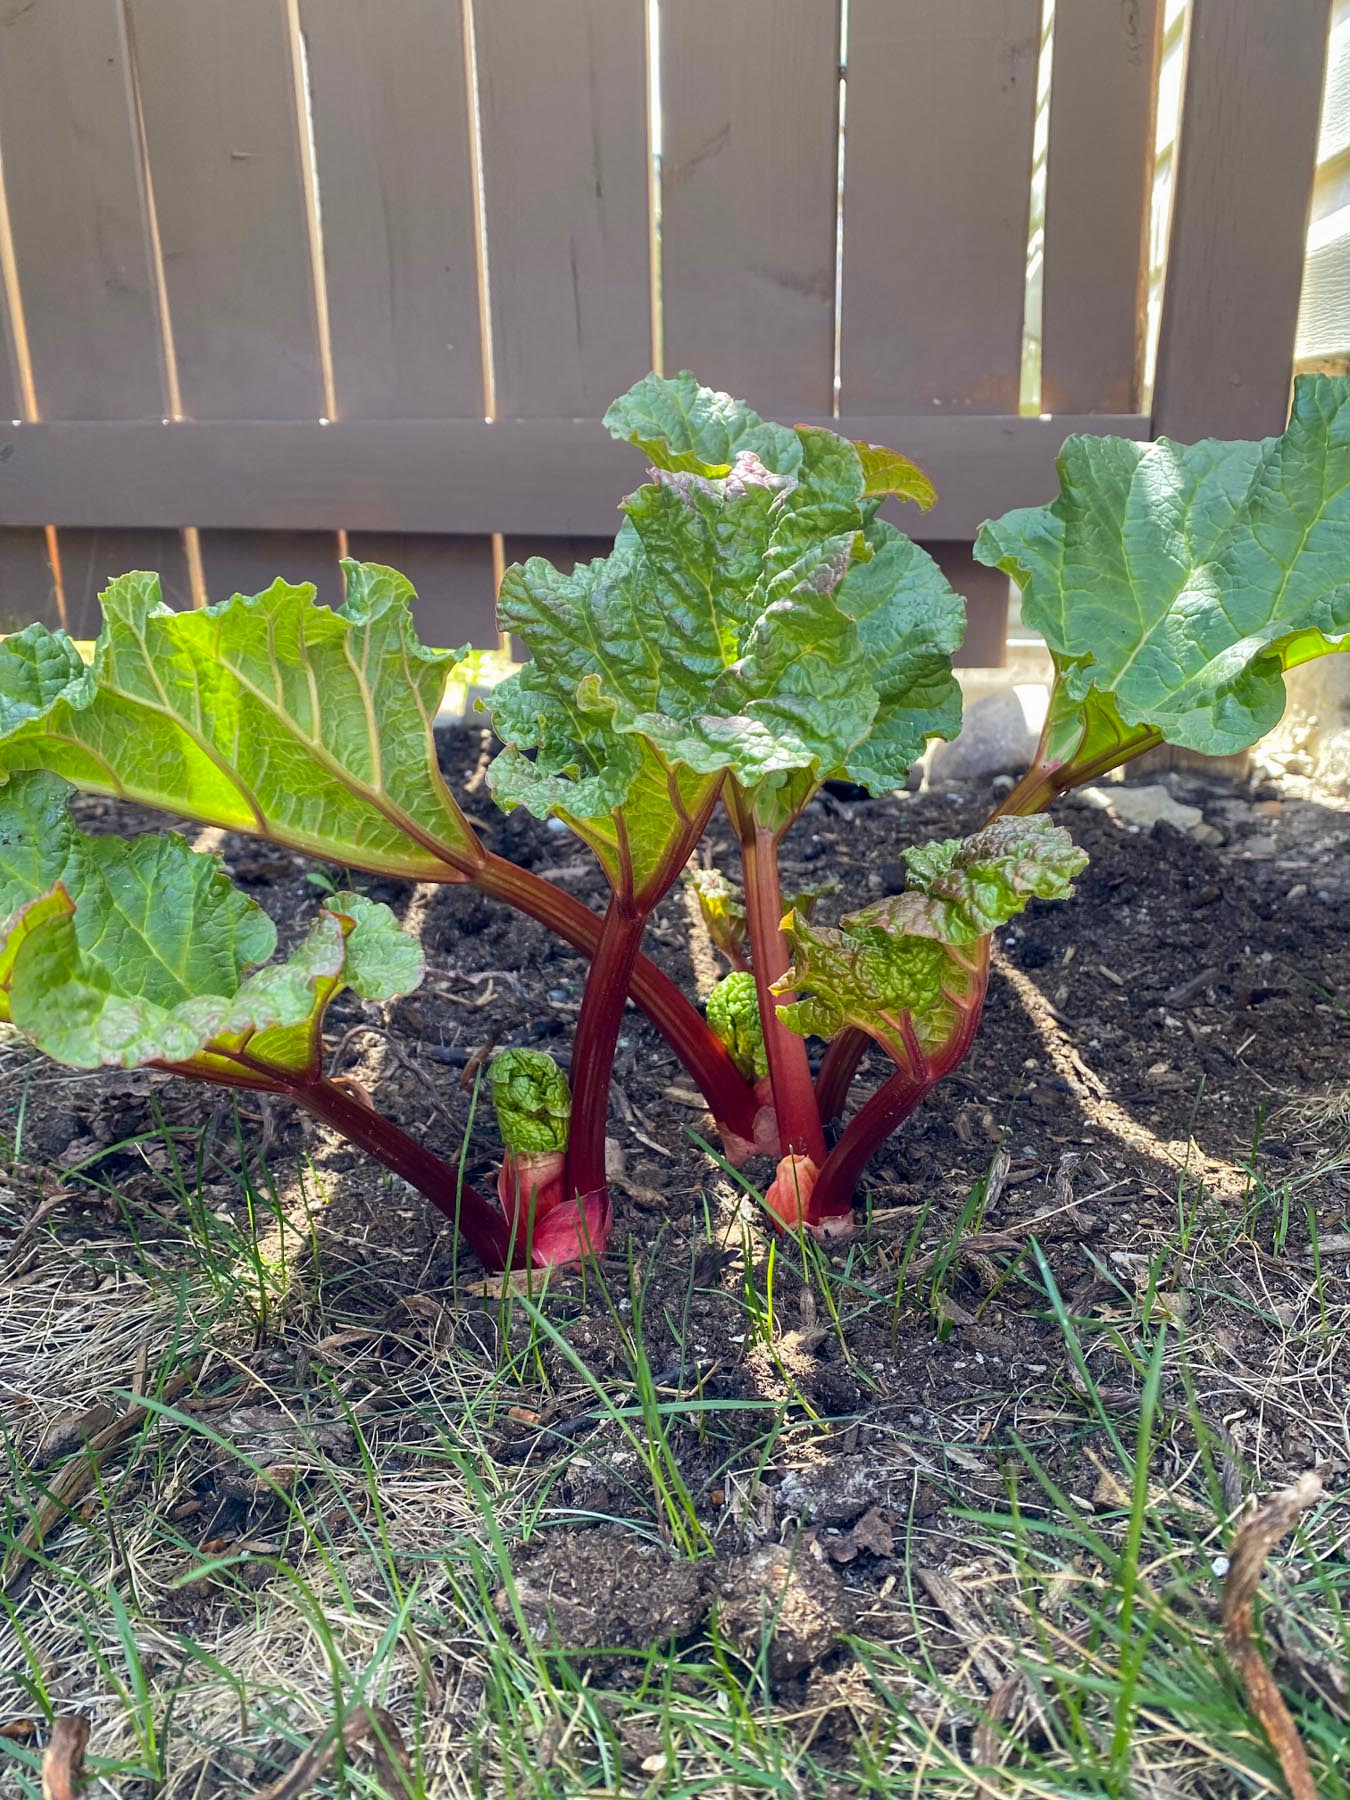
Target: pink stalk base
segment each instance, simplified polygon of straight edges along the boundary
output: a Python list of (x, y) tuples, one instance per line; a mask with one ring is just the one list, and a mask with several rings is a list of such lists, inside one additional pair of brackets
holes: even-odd
[(753, 1154), (778, 1155), (779, 1135), (770, 1077), (766, 1076), (758, 1079), (754, 1085), (754, 1093), (760, 1104), (756, 1113), (753, 1138), (744, 1138), (731, 1131), (725, 1125), (719, 1126), (725, 1158), (733, 1167), (740, 1168)]
[(612, 1212), (606, 1195), (593, 1195), (583, 1202), (567, 1198), (564, 1151), (530, 1153), (508, 1153), (498, 1174), (497, 1192), (511, 1234), (533, 1267), (580, 1262), (587, 1255), (604, 1254), (612, 1222)]

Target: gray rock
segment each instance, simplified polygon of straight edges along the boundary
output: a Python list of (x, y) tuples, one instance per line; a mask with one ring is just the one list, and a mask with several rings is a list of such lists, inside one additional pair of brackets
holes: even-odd
[(1181, 831), (1189, 832), (1204, 822), (1201, 808), (1177, 801), (1165, 786), (1158, 784), (1132, 786), (1122, 785), (1110, 787), (1093, 787), (1082, 790), (1083, 800), (1107, 811), (1121, 823), (1140, 830), (1149, 830), (1161, 820)]
[(931, 788), (952, 780), (986, 779), (1001, 774), (1019, 774), (1031, 765), (1045, 708), (1044, 689), (1020, 685), (976, 699), (966, 707), (960, 736), (952, 743), (938, 742), (929, 763), (928, 783)]

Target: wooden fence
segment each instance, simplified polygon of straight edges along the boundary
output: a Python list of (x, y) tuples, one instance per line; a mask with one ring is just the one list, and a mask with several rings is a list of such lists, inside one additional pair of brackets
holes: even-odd
[(1045, 207), (1041, 416), (1019, 417), (1029, 195), (1043, 0), (848, 0), (846, 46), (834, 0), (0, 0), (0, 270), (4, 315), (0, 440), (0, 625), (42, 614), (87, 632), (101, 582), (127, 567), (158, 567), (175, 604), (257, 589), (279, 572), (337, 597), (339, 550), (401, 566), (420, 588), (422, 633), (434, 642), (493, 642), (494, 554), (591, 555), (615, 528), (615, 500), (639, 474), (632, 450), (611, 444), (598, 422), (606, 403), (656, 362), (743, 394), (769, 416), (816, 420), (904, 449), (931, 472), (942, 496), (921, 534), (972, 602), (967, 662), (1002, 660), (1007, 584), (970, 562), (969, 541), (981, 518), (1052, 492), (1054, 453), (1071, 429), (1256, 436), (1281, 427), (1287, 401), (1330, 0), (1193, 0), (1153, 411), (1141, 413), (1142, 322), (1161, 0), (1060, 0), (1055, 20)]

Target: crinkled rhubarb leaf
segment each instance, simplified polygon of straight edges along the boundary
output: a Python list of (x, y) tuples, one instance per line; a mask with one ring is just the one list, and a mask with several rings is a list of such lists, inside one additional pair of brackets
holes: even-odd
[(611, 405), (603, 420), (613, 436), (638, 446), (657, 468), (714, 477), (728, 475), (736, 455), (748, 450), (773, 469), (789, 475), (794, 469), (801, 452), (791, 429), (766, 422), (745, 403), (700, 385), (693, 373), (683, 371), (670, 378), (648, 375)]
[[(768, 428), (746, 409), (682, 376), (669, 383), (650, 376), (610, 411), (610, 428), (639, 441), (658, 464), (656, 479), (630, 496), (613, 554), (563, 575), (539, 559), (507, 572), (500, 599), (500, 623), (526, 640), (534, 660), (492, 695), (493, 723), (507, 743), (536, 754), (530, 775), (509, 754), (494, 769), (493, 786), (502, 802), (587, 817), (628, 805), (631, 785), (649, 753), (659, 774), (673, 768), (718, 781), (728, 773), (771, 811), (792, 810), (819, 781), (837, 773), (878, 786), (898, 785), (930, 735), (953, 735), (959, 724), (960, 695), (949, 665), (964, 626), (964, 608), (927, 555), (875, 517), (856, 447), (826, 430)], [(578, 791), (559, 794), (559, 779)]]
[(900, 1062), (910, 1061), (906, 1038), (910, 1031), (925, 1057), (939, 1051), (951, 1038), (959, 1016), (980, 994), (985, 934), (1023, 910), (1031, 898), (1066, 898), (1088, 858), (1043, 814), (996, 821), (968, 839), (946, 841), (905, 851), (911, 887), (843, 918), (839, 929), (818, 928), (790, 913), (784, 925), (794, 963), (776, 987), (803, 997), (778, 1009), (780, 1020), (801, 1034), (831, 1037), (846, 1024), (865, 1030)]
[(741, 1073), (748, 1079), (762, 1078), (768, 1074), (768, 1062), (754, 976), (748, 971), (734, 971), (721, 979), (709, 994), (706, 1004), (707, 1024), (728, 1050)]
[(44, 771), (16, 774), (0, 791), (0, 1012), (49, 1056), (77, 1067), (155, 1063), (222, 1080), (267, 1085), (317, 1073), (322, 1012), (342, 985), (368, 998), (386, 999), (417, 986), (424, 968), (420, 947), (397, 925), (388, 909), (354, 893), (335, 896), (290, 957), (272, 964), (276, 929), (261, 907), (233, 887), (215, 855), (194, 852), (180, 836), (89, 836), (78, 830), (68, 814), (68, 784)]
[(1023, 588), (1023, 619), (1044, 634), (1059, 670), (1050, 749), (1057, 761), (1091, 756), (1153, 736), (1212, 755), (1236, 752), (1252, 744), (1278, 721), (1285, 702), (1283, 672), (1298, 662), (1348, 646), (1350, 629), (1350, 381), (1313, 375), (1298, 380), (1290, 423), (1284, 435), (1259, 442), (1141, 443), (1112, 438), (1067, 439), (1060, 457), (1061, 494), (1050, 506), (1018, 510), (982, 527), (975, 555), (1010, 574)]
[(278, 581), (263, 593), (180, 614), (162, 605), (158, 577), (137, 572), (117, 579), (102, 596), (104, 625), (88, 669), (67, 636), (34, 625), (0, 643), (0, 773), (46, 767), (87, 791), (121, 796), (207, 823), (269, 838), (344, 865), (415, 877), (445, 877), (447, 855), (474, 851), (473, 835), (439, 776), (431, 727), (451, 668), (461, 652), (431, 651), (419, 643), (411, 620), (412, 587), (391, 569), (347, 562), (347, 599), (336, 611), (316, 605), (314, 587)]

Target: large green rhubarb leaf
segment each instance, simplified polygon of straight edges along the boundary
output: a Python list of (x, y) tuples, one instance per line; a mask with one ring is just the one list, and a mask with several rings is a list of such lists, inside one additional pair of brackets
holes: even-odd
[(534, 660), (493, 695), (494, 722), (501, 737), (534, 760), (510, 752), (494, 767), (493, 786), (502, 803), (589, 818), (627, 805), (640, 769), (652, 785), (678, 771), (717, 782), (729, 774), (771, 813), (799, 803), (819, 781), (840, 774), (881, 787), (899, 785), (929, 736), (955, 734), (961, 703), (949, 660), (964, 631), (964, 608), (930, 559), (876, 514), (867, 483), (910, 479), (868, 447), (871, 476), (857, 447), (825, 430), (769, 427), (748, 409), (682, 375), (668, 382), (650, 376), (610, 410), (610, 428), (638, 443), (654, 459), (654, 481), (630, 495), (613, 554), (563, 575), (539, 558), (507, 572), (500, 599), (500, 622), (527, 642)]
[(44, 1052), (75, 1067), (158, 1065), (245, 1085), (279, 1086), (318, 1074), (322, 1012), (343, 985), (373, 1000), (390, 998), (417, 986), (424, 970), (421, 950), (383, 906), (351, 893), (334, 897), (290, 956), (273, 964), (276, 928), (258, 905), (233, 887), (215, 855), (194, 852), (180, 836), (87, 836), (69, 816), (67, 783), (45, 772), (17, 773), (0, 792), (0, 1013)]
[(383, 567), (348, 562), (346, 601), (335, 611), (315, 604), (315, 589), (278, 581), (263, 593), (180, 614), (162, 605), (157, 576), (137, 573), (116, 579), (102, 597), (104, 625), (88, 669), (66, 635), (31, 626), (0, 644), (0, 773), (46, 767), (87, 791), (117, 795), (213, 825), (263, 836), (345, 865), (420, 878), (445, 878), (449, 857), (475, 854), (474, 838), (437, 770), (432, 723), (457, 653), (428, 650), (416, 638), (410, 612), (413, 590), (403, 577)]
[(1310, 375), (1297, 381), (1291, 421), (1283, 436), (1258, 442), (1140, 443), (1113, 438), (1070, 437), (1060, 456), (1061, 495), (1049, 506), (1015, 511), (981, 528), (975, 555), (1007, 572), (1023, 587), (1023, 619), (1044, 635), (1059, 670), (1047, 750), (1055, 760), (1109, 758), (1117, 743), (1129, 749), (1156, 738), (1215, 755), (1247, 748), (1280, 719), (1285, 700), (1283, 674), (1298, 661), (1348, 647), (1350, 630), (1350, 381)]
[(889, 897), (843, 918), (838, 929), (814, 927), (794, 912), (783, 925), (794, 961), (777, 990), (803, 997), (778, 1009), (780, 1020), (801, 1034), (831, 1037), (847, 1024), (864, 1030), (901, 1062), (912, 1061), (908, 1045), (910, 1034), (924, 1056), (933, 1056), (952, 1040), (960, 1015), (975, 1003), (981, 993), (986, 934), (1022, 911), (1032, 898), (1066, 898), (1088, 859), (1046, 815), (996, 820), (970, 838), (949, 840), (905, 851), (910, 884), (903, 894)]

